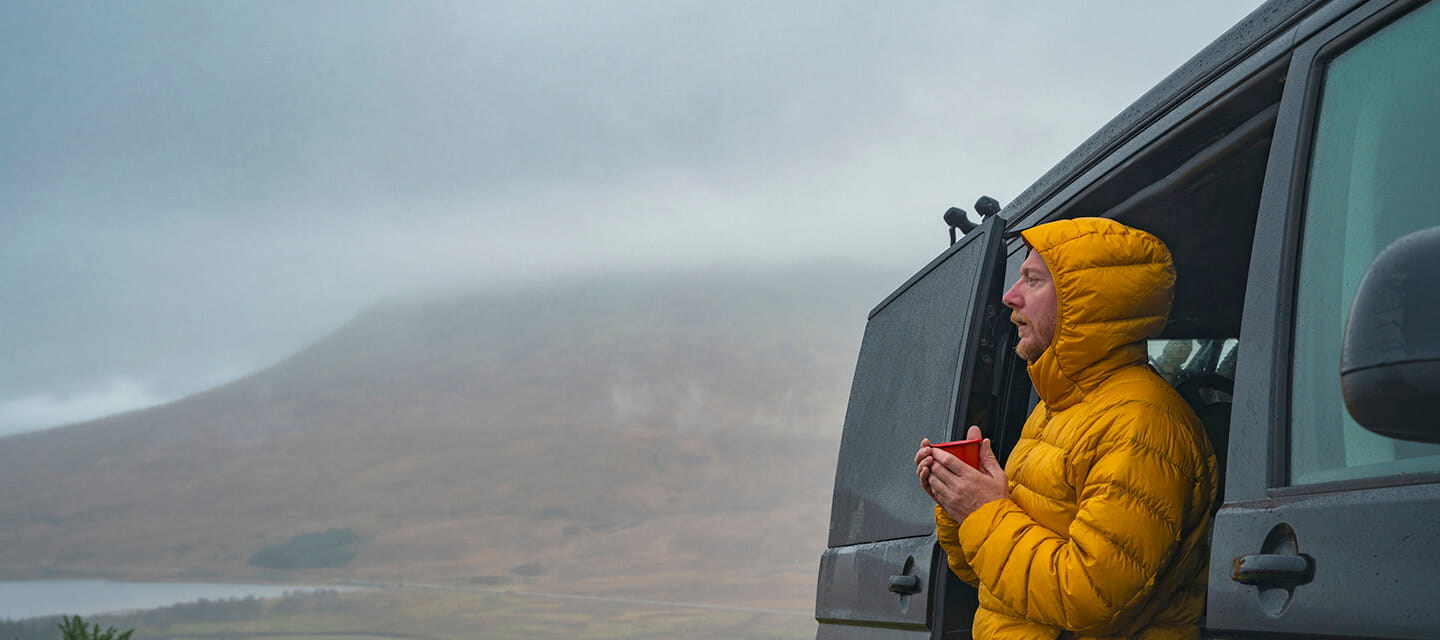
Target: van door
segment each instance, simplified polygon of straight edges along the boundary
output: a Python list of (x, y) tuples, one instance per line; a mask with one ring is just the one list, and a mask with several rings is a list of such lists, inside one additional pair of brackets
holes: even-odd
[(1440, 446), (1399, 441), (1368, 432), (1351, 420), (1340, 398), (1339, 359), (1346, 316), (1361, 275), (1378, 252), (1401, 235), (1440, 224), (1440, 12), (1440, 2), (1373, 2), (1361, 6), (1295, 50), (1276, 128), (1254, 245), (1235, 388), (1226, 501), (1215, 520), (1206, 626), (1214, 635), (1371, 638), (1440, 638), (1440, 607), (1435, 606), (1440, 557)]
[(954, 439), (988, 404), (995, 360), (993, 335), (1000, 318), (1004, 220), (993, 215), (900, 287), (871, 311), (862, 341), (848, 405), (837, 468), (828, 545), (820, 564), (816, 610), (820, 638), (967, 638), (976, 595), (952, 576), (934, 538), (933, 502), (919, 487), (912, 460), (922, 438), (938, 442)]

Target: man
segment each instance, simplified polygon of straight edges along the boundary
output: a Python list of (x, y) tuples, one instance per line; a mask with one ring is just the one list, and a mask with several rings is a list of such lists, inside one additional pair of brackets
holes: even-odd
[[(1146, 339), (1157, 336), (1166, 323), (1173, 296), (1174, 271), (1168, 248), (1154, 236), (1104, 218), (1082, 218), (1039, 225), (1021, 233), (1030, 250), (1015, 285), (1003, 296), (1019, 335), (1016, 353), (1028, 362), (1028, 373), (1041, 401), (1027, 420), (1004, 469), (998, 463), (987, 439), (982, 442), (980, 471), (923, 441), (915, 459), (921, 485), (936, 501), (937, 536), (955, 574), (979, 589), (979, 607), (972, 626), (975, 639), (1136, 638), (1148, 640), (1198, 637), (1205, 593), (1210, 513), (1216, 490), (1215, 458), (1199, 420), (1181, 398), (1147, 364)], [(979, 428), (970, 426), (969, 438), (980, 437)]]

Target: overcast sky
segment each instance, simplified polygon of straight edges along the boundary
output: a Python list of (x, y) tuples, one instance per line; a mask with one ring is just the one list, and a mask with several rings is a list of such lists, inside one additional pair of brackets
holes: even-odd
[(863, 257), (904, 277), (944, 247), (943, 210), (988, 193), (1006, 203), (1129, 103), (1258, 5), (1258, 0), (1065, 2), (735, 2), (361, 2), (78, 2), (42, 0), (0, 3), (0, 435), (94, 417), (174, 399), (269, 364), (319, 337), (371, 303), (397, 295), (456, 286), (506, 286), (579, 275), (679, 266), (772, 263), (831, 257)]

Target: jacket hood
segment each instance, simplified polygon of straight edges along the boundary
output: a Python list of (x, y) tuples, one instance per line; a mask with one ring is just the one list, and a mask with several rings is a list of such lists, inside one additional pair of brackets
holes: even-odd
[(1175, 273), (1170, 252), (1161, 240), (1150, 234), (1104, 218), (1076, 218), (1039, 225), (1020, 232), (1023, 240), (1044, 259), (1054, 281), (1057, 311), (1054, 341), (1027, 370), (1039, 396), (1050, 409), (1061, 410), (1075, 403), (1118, 368), (1148, 360), (1144, 340), (1158, 336), (1167, 322), (1172, 303)]

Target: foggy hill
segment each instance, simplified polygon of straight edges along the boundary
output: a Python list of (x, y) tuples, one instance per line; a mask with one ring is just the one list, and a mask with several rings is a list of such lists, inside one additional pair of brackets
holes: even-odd
[(894, 284), (856, 268), (816, 268), (747, 273), (710, 272), (605, 280), (505, 292), (440, 296), (379, 305), (302, 352), (261, 372), (173, 404), (0, 441), (0, 567), (240, 577), (257, 571), (246, 562), (257, 550), (303, 534), (344, 527), (368, 539), (348, 566), (308, 576), (425, 580), (807, 608), (825, 532), (839, 431), (865, 314)]

